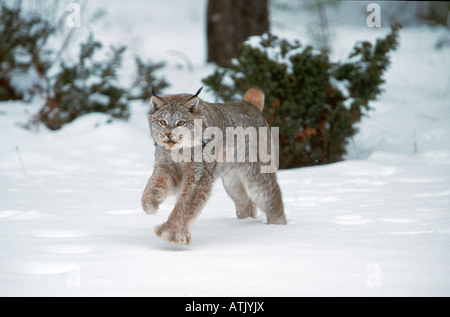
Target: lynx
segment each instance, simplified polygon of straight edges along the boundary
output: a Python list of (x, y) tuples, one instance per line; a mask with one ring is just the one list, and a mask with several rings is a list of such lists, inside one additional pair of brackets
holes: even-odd
[[(189, 228), (206, 203), (211, 193), (214, 181), (221, 176), (226, 191), (235, 203), (237, 218), (241, 219), (257, 216), (257, 207), (266, 213), (267, 224), (287, 224), (280, 189), (277, 182), (275, 173), (261, 173), (262, 163), (258, 157), (255, 162), (238, 160), (233, 152), (234, 160), (208, 160), (194, 159), (194, 152), (207, 146), (211, 140), (195, 132), (195, 122), (201, 122), (201, 128), (214, 127), (230, 138), (225, 132), (229, 127), (256, 128), (270, 128), (261, 113), (264, 105), (264, 94), (260, 89), (252, 88), (247, 91), (240, 102), (219, 104), (205, 102), (198, 97), (202, 87), (195, 95), (178, 94), (161, 97), (154, 92), (150, 100), (152, 109), (148, 119), (152, 136), (155, 142), (156, 151), (155, 168), (142, 194), (142, 206), (145, 212), (152, 214), (156, 212), (160, 204), (170, 195), (178, 195), (175, 205), (167, 221), (155, 228), (155, 234), (166, 241), (181, 244), (192, 244), (192, 237)], [(173, 153), (182, 150), (191, 150), (191, 160), (175, 161)], [(217, 155), (220, 151), (224, 156), (230, 149), (225, 146), (226, 142), (221, 142), (223, 149), (214, 149)], [(246, 149), (247, 158), (249, 153)]]

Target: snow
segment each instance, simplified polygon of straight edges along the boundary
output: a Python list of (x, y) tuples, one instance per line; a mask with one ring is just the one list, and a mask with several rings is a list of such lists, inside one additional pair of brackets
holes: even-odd
[(109, 96), (99, 93), (94, 93), (89, 96), (88, 101), (91, 103), (96, 103), (106, 107), (110, 102), (110, 100)]
[(350, 97), (349, 86), (350, 88), (350, 83), (349, 81), (345, 79), (340, 81), (335, 78), (331, 76), (330, 79), (330, 83), (332, 87), (340, 91), (343, 97), (346, 98), (343, 103), (346, 108), (350, 109), (354, 101), (354, 99)]
[[(450, 55), (432, 47), (440, 32), (427, 28), (405, 28), (400, 31), (400, 47), (392, 56), (392, 66), (386, 75), (385, 91), (359, 126), (360, 131), (349, 144), (347, 160), (329, 165), (279, 171), (278, 175), (288, 220), (287, 226), (266, 226), (264, 214), (255, 219), (237, 220), (233, 204), (219, 181), (215, 184), (213, 195), (192, 228), (194, 245), (182, 246), (167, 243), (154, 236), (153, 227), (166, 221), (175, 200), (171, 198), (164, 202), (157, 214), (148, 216), (140, 209), (140, 197), (154, 164), (154, 148), (147, 126), (148, 105), (133, 101), (130, 121), (111, 120), (110, 116), (94, 113), (83, 116), (56, 132), (40, 127), (38, 131), (25, 130), (20, 127), (44, 102), (37, 98), (31, 104), (16, 102), (0, 102), (0, 296), (358, 296), (450, 296), (450, 109), (448, 83)], [(203, 17), (207, 2), (166, 0), (142, 7), (143, 2), (133, 1), (124, 6), (115, 0), (102, 7), (108, 12), (103, 20), (89, 27), (104, 40), (121, 41), (156, 61), (168, 58), (167, 65), (161, 72), (172, 85), (166, 93), (194, 92), (202, 85), (201, 80), (215, 68), (204, 63)], [(333, 55), (344, 59), (357, 39), (371, 40), (388, 32), (387, 27), (378, 30), (341, 24), (334, 29)], [(278, 12), (271, 17), (276, 33), (290, 37), (305, 26), (291, 12)], [(183, 52), (194, 64), (194, 72), (178, 66), (180, 61), (166, 53), (170, 50)], [(103, 1), (96, 1), (89, 10), (101, 9)], [(206, 100), (215, 100), (206, 90), (201, 97)], [(300, 39), (305, 45), (308, 39), (299, 32)], [(129, 55), (124, 64), (134, 65)], [(284, 17), (282, 27), (275, 22)]]
[[(268, 45), (263, 42), (269, 41), (269, 37), (267, 33), (266, 33), (261, 36), (252, 36), (247, 39), (244, 43), (249, 46), (253, 48), (266, 53), (268, 58), (275, 61), (279, 64), (284, 64), (288, 73), (293, 73), (293, 65), (291, 59), (292, 57), (297, 55), (303, 53), (305, 49), (300, 43), (293, 40), (288, 43), (297, 48), (293, 48), (288, 52), (283, 52), (281, 46), (274, 46), (264, 47)], [(320, 55), (321, 51), (313, 47), (310, 53), (316, 55)], [(235, 58), (233, 61), (237, 61)]]
[(31, 92), (36, 88), (34, 87), (39, 86), (39, 76), (36, 70), (31, 67), (27, 72), (21, 70), (19, 71), (16, 70), (11, 73), (11, 77), (10, 81), (11, 87), (13, 87), (15, 94), (22, 95), (24, 100), (31, 100)]

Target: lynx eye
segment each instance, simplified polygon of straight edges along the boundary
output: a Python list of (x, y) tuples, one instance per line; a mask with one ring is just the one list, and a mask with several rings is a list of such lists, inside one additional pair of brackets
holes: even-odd
[(186, 122), (182, 120), (180, 120), (177, 122), (177, 126), (185, 126), (186, 124)]
[(161, 120), (160, 119), (159, 124), (164, 127), (167, 126), (168, 122), (165, 120)]

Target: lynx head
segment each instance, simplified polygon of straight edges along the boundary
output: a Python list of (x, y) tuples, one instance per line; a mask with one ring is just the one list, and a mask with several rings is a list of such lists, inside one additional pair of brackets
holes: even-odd
[(198, 96), (203, 88), (202, 86), (195, 95), (190, 95), (184, 94), (161, 97), (157, 96), (153, 89), (152, 96), (150, 100), (152, 109), (149, 118), (150, 129), (153, 138), (158, 145), (163, 146), (169, 149), (175, 149), (183, 147), (190, 147), (203, 144), (201, 139), (194, 139), (194, 119), (199, 119), (197, 113), (200, 100)]

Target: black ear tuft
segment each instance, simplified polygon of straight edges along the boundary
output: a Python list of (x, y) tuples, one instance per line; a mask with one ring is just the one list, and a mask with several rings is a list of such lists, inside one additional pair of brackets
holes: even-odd
[(189, 109), (190, 112), (195, 113), (197, 112), (197, 107), (199, 103), (199, 99), (198, 96), (202, 90), (204, 88), (202, 87), (195, 93), (197, 94), (193, 95), (186, 100), (186, 102), (184, 102), (183, 106)]
[(192, 96), (194, 97), (198, 97), (198, 96), (202, 90), (203, 89), (203, 85), (196, 93), (196, 94)]

